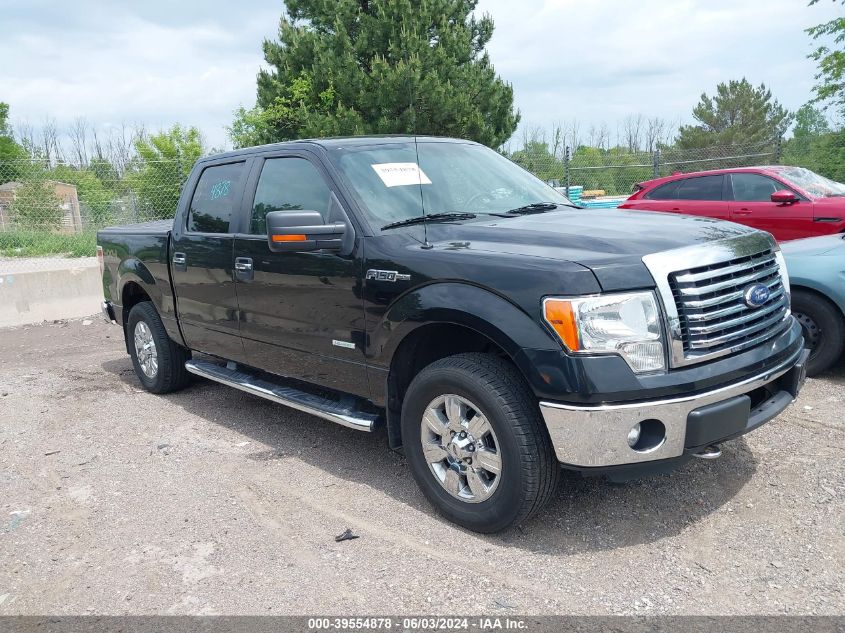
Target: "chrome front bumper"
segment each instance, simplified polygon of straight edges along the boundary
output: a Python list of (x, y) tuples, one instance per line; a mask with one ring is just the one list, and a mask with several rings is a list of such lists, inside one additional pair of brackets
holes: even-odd
[[(540, 405), (558, 460), (565, 465), (590, 468), (639, 463), (680, 457), (685, 450), (688, 417), (691, 412), (702, 407), (747, 394), (782, 377), (807, 356), (805, 349), (799, 349), (790, 358), (771, 370), (731, 385), (707, 392), (678, 398), (631, 403), (585, 406), (542, 401)], [(659, 420), (665, 426), (665, 439), (655, 447), (642, 451), (633, 450), (627, 443), (627, 435), (632, 426), (644, 420)], [(768, 416), (760, 424), (780, 412), (785, 405), (773, 411), (767, 411)], [(803, 375), (797, 378), (795, 392), (803, 383)], [(785, 402), (794, 400), (794, 395)]]

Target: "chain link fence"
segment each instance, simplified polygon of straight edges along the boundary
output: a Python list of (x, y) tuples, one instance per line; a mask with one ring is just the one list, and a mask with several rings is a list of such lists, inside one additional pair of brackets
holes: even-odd
[(574, 150), (566, 146), (557, 156), (543, 143), (532, 143), (510, 154), (510, 158), (548, 183), (562, 190), (574, 201), (588, 207), (616, 206), (631, 194), (634, 184), (678, 172), (688, 172), (779, 163), (781, 158), (781, 141), (772, 142), (687, 149), (669, 147), (659, 148), (652, 151), (632, 151), (618, 147), (606, 149), (582, 146)]
[(40, 160), (0, 161), (0, 258), (42, 256), (46, 255), (91, 256), (95, 254), (96, 231), (104, 226), (147, 221), (172, 217), (184, 182), (192, 166), (177, 161), (147, 161), (130, 165), (121, 173), (105, 161), (92, 161), (85, 165), (62, 163), (47, 164)]
[[(96, 230), (104, 226), (170, 218), (174, 214), (182, 186), (192, 166), (178, 161), (135, 161), (119, 172), (106, 161), (91, 161), (85, 165), (64, 163), (50, 164), (36, 160), (0, 162), (0, 258), (54, 255), (91, 256), (95, 254)], [(573, 151), (566, 147), (558, 157), (542, 143), (533, 143), (509, 154), (510, 158), (547, 182), (560, 188), (585, 206), (616, 206), (629, 194), (635, 183), (671, 173), (775, 163), (780, 161), (780, 143), (724, 146), (690, 150), (663, 148), (650, 152), (634, 152), (616, 148), (580, 147)]]

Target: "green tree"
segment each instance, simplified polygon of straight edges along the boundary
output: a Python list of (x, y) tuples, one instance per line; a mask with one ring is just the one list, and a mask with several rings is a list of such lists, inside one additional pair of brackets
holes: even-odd
[(513, 88), (497, 76), (485, 49), (493, 34), (493, 21), (487, 14), (479, 18), (472, 15), (478, 0), (333, 0), (287, 0), (287, 15), (280, 20), (279, 41), (264, 41), (263, 50), (269, 69), (259, 71), (256, 109), (238, 111), (231, 132), (233, 143), (241, 145), (305, 137), (344, 134), (407, 133), (448, 135), (473, 139), (492, 147), (498, 147), (514, 133), (520, 117), (513, 109)]
[(830, 134), (829, 124), (823, 112), (816, 108), (811, 104), (805, 104), (796, 112), (792, 138), (785, 142), (783, 146), (783, 164), (803, 166), (815, 171), (820, 171), (825, 137)]
[(783, 153), (783, 160), (785, 164), (805, 167), (835, 180), (841, 181), (845, 180), (845, 129), (831, 130), (830, 125), (823, 112), (810, 103), (801, 107), (796, 113), (793, 137), (784, 144)]
[(585, 190), (603, 190), (607, 193), (612, 194), (616, 193), (615, 175), (611, 169), (595, 169), (608, 164), (610, 152), (601, 148), (582, 145), (575, 149), (572, 156), (571, 184), (583, 186)]
[(704, 93), (693, 111), (693, 116), (700, 124), (681, 126), (676, 145), (683, 150), (710, 146), (746, 143), (770, 143), (782, 136), (791, 123), (792, 115), (773, 98), (770, 90), (763, 84), (755, 88), (745, 78), (718, 84), (713, 98)]
[(611, 164), (620, 166), (612, 171), (613, 177), (612, 184), (604, 188), (609, 195), (630, 195), (632, 184), (651, 179), (653, 175), (652, 167), (643, 165), (648, 165), (651, 159), (651, 154), (629, 152), (627, 147), (616, 147), (609, 150), (607, 159)]
[(516, 163), (539, 178), (545, 181), (555, 180), (562, 181), (565, 176), (564, 164), (556, 158), (550, 150), (547, 142), (535, 139), (526, 141), (522, 148), (512, 153), (509, 158)]
[(793, 129), (793, 135), (795, 139), (802, 141), (820, 136), (830, 132), (830, 126), (828, 121), (823, 112), (811, 104), (806, 104), (798, 109), (795, 114), (795, 125)]
[(290, 85), (281, 87), (282, 92), (265, 108), (258, 106), (250, 110), (239, 108), (235, 113), (235, 120), (229, 130), (230, 137), (237, 148), (303, 137), (321, 137), (344, 134), (362, 133), (360, 123), (351, 110), (340, 106), (336, 107), (336, 93), (331, 86), (322, 91), (318, 96), (316, 103), (310, 103), (310, 96), (313, 91), (313, 82), (311, 77), (303, 71), (298, 77), (294, 78)]
[(28, 180), (15, 189), (14, 197), (9, 207), (9, 214), (15, 226), (22, 229), (54, 230), (60, 227), (63, 216), (60, 199), (56, 193), (54, 185), (42, 177), (35, 177)]
[(177, 124), (167, 130), (136, 141), (135, 146), (138, 155), (137, 170), (129, 178), (136, 192), (142, 209), (152, 217), (162, 219), (174, 216), (183, 184), (186, 180), (194, 164), (203, 155), (203, 145), (201, 135), (198, 129), (194, 127), (184, 128)]
[(114, 189), (118, 184), (120, 180), (120, 176), (114, 165), (108, 160), (104, 158), (94, 158), (89, 162), (88, 169), (103, 185), (106, 189)]
[(57, 181), (76, 185), (80, 205), (90, 213), (90, 218), (96, 227), (101, 227), (112, 220), (111, 208), (112, 202), (116, 196), (115, 192), (106, 187), (91, 168), (78, 168), (67, 165), (58, 165), (50, 173), (50, 178)]
[(25, 170), (25, 162), (28, 156), (26, 151), (14, 138), (11, 126), (8, 122), (9, 107), (7, 103), (0, 102), (0, 184), (21, 179), (22, 174)]
[[(814, 41), (829, 36), (833, 38), (833, 47), (826, 45), (821, 45), (808, 56), (817, 62), (819, 71), (815, 78), (820, 82), (814, 87), (817, 101), (832, 101), (837, 107), (841, 114), (845, 115), (845, 45), (845, 17), (839, 17), (806, 30)], [(810, 0), (810, 5), (818, 4), (819, 0)], [(845, 5), (845, 0), (833, 0), (838, 3)]]
[(822, 137), (817, 144), (814, 154), (815, 164), (811, 167), (823, 175), (834, 180), (841, 182), (845, 182), (845, 130), (838, 130), (838, 131), (827, 134)]
[(0, 136), (11, 136), (12, 134), (11, 128), (8, 122), (9, 110), (10, 109), (8, 104), (4, 102), (0, 102)]

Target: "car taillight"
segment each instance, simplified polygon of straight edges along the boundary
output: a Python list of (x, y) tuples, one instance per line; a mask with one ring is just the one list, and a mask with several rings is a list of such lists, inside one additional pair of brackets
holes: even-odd
[(96, 248), (96, 254), (98, 261), (100, 272), (102, 277), (104, 270), (104, 252), (102, 247), (98, 245)]

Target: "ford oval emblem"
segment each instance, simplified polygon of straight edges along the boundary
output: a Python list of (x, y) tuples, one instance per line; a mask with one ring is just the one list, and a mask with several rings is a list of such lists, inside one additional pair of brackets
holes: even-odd
[(747, 287), (743, 293), (744, 300), (747, 306), (754, 308), (758, 308), (764, 305), (768, 300), (770, 296), (770, 291), (769, 287), (763, 284), (758, 283)]

